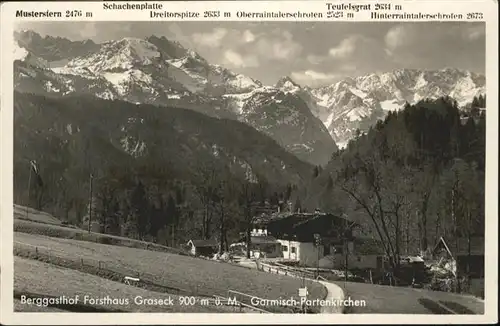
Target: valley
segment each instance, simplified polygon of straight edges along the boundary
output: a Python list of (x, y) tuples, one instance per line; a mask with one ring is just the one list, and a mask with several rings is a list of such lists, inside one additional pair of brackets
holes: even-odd
[[(100, 288), (134, 295), (189, 295), (199, 298), (227, 297), (229, 290), (262, 298), (295, 297), (300, 283), (297, 275), (259, 270), (259, 263), (288, 264), (310, 276), (316, 267), (318, 279), (307, 280), (312, 299), (348, 295), (374, 302), (365, 313), (459, 313), (450, 306), (472, 314), (482, 313), (484, 293), (484, 265), (486, 157), (486, 77), (467, 69), (467, 64), (454, 68), (437, 65), (410, 65), (406, 68), (396, 60), (382, 69), (374, 63), (372, 69), (348, 69), (335, 60), (346, 59), (363, 38), (348, 38), (335, 47), (321, 50), (327, 57), (305, 56), (305, 46), (295, 44), (292, 33), (276, 29), (266, 39), (247, 30), (232, 41), (235, 47), (255, 46), (247, 56), (226, 50), (219, 61), (213, 54), (227, 45), (208, 43), (206, 32), (167, 38), (165, 32), (136, 38), (123, 31), (104, 41), (68, 39), (25, 30), (15, 32), (13, 127), (13, 178), (16, 290), (37, 295), (76, 295), (87, 281), (90, 294), (97, 295)], [(320, 263), (324, 269), (354, 275), (344, 286), (336, 278), (325, 287), (320, 279)], [(192, 309), (165, 309), (170, 312), (232, 312), (227, 306)], [(309, 63), (302, 74), (284, 59), (287, 55), (301, 57), (293, 62)], [(111, 311), (155, 312), (163, 309), (147, 309), (131, 304)], [(66, 288), (57, 285), (57, 278), (68, 282), (73, 277), (78, 283)], [(214, 29), (222, 39), (236, 31)], [(409, 274), (407, 264), (424, 269)], [(36, 271), (42, 271), (45, 279), (38, 285)], [(399, 298), (399, 303), (389, 307), (390, 298)], [(271, 312), (296, 312), (279, 307)], [(57, 311), (66, 307), (50, 306)]]

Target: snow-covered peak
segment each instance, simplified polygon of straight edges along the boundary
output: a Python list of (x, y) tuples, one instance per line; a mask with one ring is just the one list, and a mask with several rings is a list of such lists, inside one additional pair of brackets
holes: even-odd
[(194, 71), (205, 74), (211, 69), (210, 67), (211, 65), (201, 56), (193, 50), (188, 49), (182, 57), (176, 57), (168, 56), (172, 59), (167, 60), (168, 63), (180, 69), (186, 69), (192, 72)]
[(143, 39), (135, 38), (125, 38), (118, 42), (122, 43), (124, 48), (130, 51), (134, 51), (136, 55), (140, 58), (144, 59), (154, 57), (159, 57), (159, 52), (156, 46), (149, 42)]
[(18, 42), (15, 40), (12, 42), (14, 43), (13, 50), (13, 57), (14, 61), (16, 60), (20, 60), (22, 61), (28, 56), (29, 52), (24, 48), (19, 46)]
[(181, 45), (178, 41), (170, 40), (163, 36), (159, 37), (155, 35), (153, 35), (145, 39), (149, 42), (153, 44), (161, 51), (165, 58), (174, 59), (179, 59), (186, 56), (188, 50)]
[(439, 72), (453, 75), (454, 74), (471, 74), (471, 72), (462, 70), (452, 67), (446, 67), (440, 70), (439, 71)]
[(315, 98), (317, 103), (325, 107), (329, 114), (322, 114), (321, 110), (312, 111), (316, 116), (321, 119), (337, 143), (341, 144), (346, 143), (353, 136), (356, 129), (362, 126), (369, 126), (379, 119), (383, 119), (388, 112), (400, 110), (406, 102), (413, 104), (423, 99), (434, 99), (444, 96), (449, 96), (456, 100), (459, 106), (464, 106), (472, 101), (474, 97), (485, 93), (485, 77), (474, 73), (454, 68), (445, 68), (438, 70), (399, 69), (388, 72), (379, 72), (353, 78), (348, 78), (330, 85), (310, 90), (310, 94)]
[(41, 40), (42, 38), (39, 34), (31, 30), (27, 30), (23, 29), (23, 30), (14, 32), (14, 36), (16, 39), (31, 40)]
[(253, 90), (261, 86), (260, 83), (257, 82), (251, 78), (247, 76), (241, 74), (237, 74), (232, 78), (228, 78), (227, 82), (230, 86), (235, 88), (235, 89), (244, 91), (245, 90)]
[(67, 66), (70, 67), (84, 66), (93, 72), (97, 72), (119, 70), (125, 70), (130, 69), (137, 65), (149, 65), (153, 63), (154, 59), (159, 58), (161, 55), (156, 46), (146, 40), (137, 38), (131, 38), (127, 37), (117, 41), (111, 41), (103, 43), (99, 51), (84, 57), (77, 58), (69, 62)]
[(35, 66), (44, 69), (49, 67), (49, 65), (47, 61), (34, 55), (29, 51), (23, 47), (19, 46), (18, 42), (15, 39), (13, 42), (13, 60), (15, 61), (17, 60), (22, 61), (29, 65)]
[(468, 94), (469, 100), (484, 91), (484, 79), (473, 73), (453, 68), (447, 68), (439, 70), (431, 70), (401, 69), (390, 72), (382, 73), (374, 73), (367, 75), (354, 78), (349, 78), (327, 86), (310, 90), (312, 94), (319, 98), (323, 98), (323, 102), (333, 105), (338, 102), (332, 98), (338, 98), (341, 93), (344, 97), (347, 90), (353, 95), (363, 99), (368, 98), (372, 98), (377, 101), (384, 101), (397, 99), (399, 101), (407, 101), (411, 103), (415, 102), (422, 98), (434, 98), (445, 95), (451, 95), (455, 89), (459, 88), (461, 90), (454, 93)]
[(302, 88), (289, 77), (285, 75), (285, 77), (280, 78), (276, 84), (275, 87), (281, 90), (286, 93), (291, 92), (293, 93), (298, 91)]
[(93, 41), (89, 39), (86, 39), (82, 41), (81, 40), (82, 44), (95, 44), (95, 42), (93, 42)]
[(206, 62), (206, 60), (202, 57), (195, 51), (190, 49), (190, 50), (187, 51), (187, 56), (191, 58), (199, 61)]

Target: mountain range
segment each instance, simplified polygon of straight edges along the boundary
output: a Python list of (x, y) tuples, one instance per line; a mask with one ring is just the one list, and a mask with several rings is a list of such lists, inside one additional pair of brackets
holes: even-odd
[(471, 72), (448, 68), (434, 71), (403, 69), (346, 79), (327, 86), (315, 88), (299, 85), (289, 77), (283, 77), (274, 85), (264, 85), (258, 80), (231, 71), (219, 65), (211, 64), (196, 52), (164, 37), (151, 36), (145, 39), (125, 38), (98, 44), (90, 40), (77, 42), (49, 36), (43, 37), (32, 31), (22, 31), (15, 34), (17, 45), (15, 53), (15, 87), (17, 91), (61, 97), (73, 95), (89, 95), (109, 100), (121, 100), (137, 104), (141, 103), (189, 109), (214, 117), (238, 120), (271, 137), (281, 146), (301, 159), (312, 164), (323, 165), (327, 163), (332, 153), (345, 146), (358, 130), (365, 131), (390, 111), (399, 109), (407, 102), (411, 104), (421, 99), (452, 96), (461, 107), (472, 101), (473, 97), (485, 93), (485, 77)]

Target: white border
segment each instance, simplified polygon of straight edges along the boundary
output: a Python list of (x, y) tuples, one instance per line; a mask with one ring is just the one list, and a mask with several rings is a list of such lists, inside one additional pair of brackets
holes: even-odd
[[(94, 17), (79, 19), (90, 21), (161, 21), (149, 19), (147, 12), (101, 11), (102, 2), (4, 2), (1, 6), (1, 96), (0, 119), (1, 129), (4, 134), (0, 137), (1, 151), (5, 156), (1, 163), (0, 174), (1, 272), (0, 317), (3, 324), (42, 324), (49, 325), (82, 324), (232, 324), (239, 323), (264, 324), (369, 323), (398, 324), (417, 323), (448, 324), (460, 323), (464, 324), (497, 322), (498, 284), (498, 208), (497, 204), (498, 178), (498, 79), (498, 9), (496, 1), (491, 0), (459, 1), (420, 1), (392, 1), (391, 4), (402, 4), (405, 12), (438, 12), (453, 13), (483, 12), (486, 23), (486, 66), (487, 112), (486, 192), (486, 245), (485, 314), (472, 316), (460, 315), (405, 315), (401, 314), (313, 315), (213, 314), (112, 313), (83, 313), (79, 319), (72, 313), (13, 313), (13, 205), (12, 181), (13, 163), (12, 157), (13, 93), (13, 81), (12, 48), (14, 13), (16, 9), (33, 10), (78, 10), (93, 11)], [(220, 1), (186, 2), (161, 2), (171, 11), (195, 11), (211, 10), (232, 11), (243, 10), (251, 12), (263, 11), (306, 12), (326, 12), (325, 6), (326, 1)], [(370, 21), (368, 12), (359, 12), (351, 21)], [(360, 0), (354, 4), (375, 3)], [(232, 17), (231, 21), (245, 21)], [(78, 19), (66, 19), (70, 22)], [(36, 19), (39, 21), (52, 19)], [(333, 0), (329, 2), (339, 4)], [(378, 20), (373, 23), (384, 21)]]

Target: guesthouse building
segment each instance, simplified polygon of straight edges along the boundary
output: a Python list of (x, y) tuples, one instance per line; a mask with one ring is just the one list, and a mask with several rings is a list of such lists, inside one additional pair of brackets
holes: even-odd
[[(331, 214), (316, 212), (314, 213), (285, 213), (263, 214), (254, 219), (254, 228), (258, 231), (260, 230), (268, 236), (274, 237), (280, 245), (280, 256), (284, 261), (295, 262), (300, 266), (309, 267), (316, 267), (321, 259), (326, 256), (331, 255), (346, 242), (352, 242), (354, 231), (358, 225), (344, 218)], [(316, 238), (320, 239), (319, 243)]]

